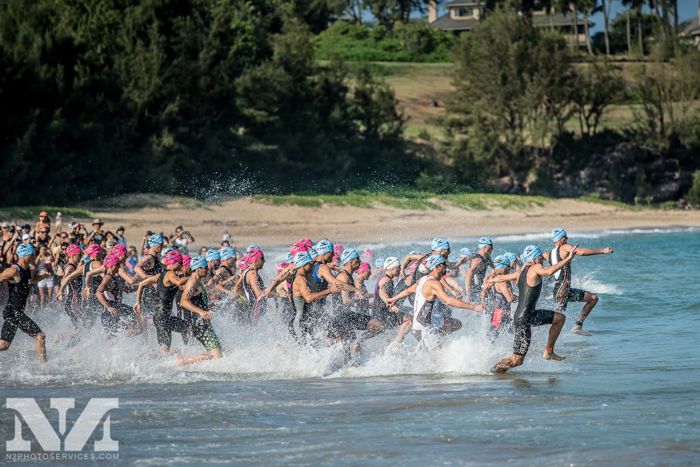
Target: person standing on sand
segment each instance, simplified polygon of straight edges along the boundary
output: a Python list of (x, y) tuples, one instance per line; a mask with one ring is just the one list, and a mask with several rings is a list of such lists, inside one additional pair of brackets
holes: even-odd
[[(572, 332), (583, 336), (590, 336), (590, 333), (582, 329), (583, 323), (596, 305), (598, 301), (598, 296), (594, 294), (580, 289), (571, 288), (571, 280), (572, 276), (570, 262), (566, 266), (555, 274), (554, 300), (557, 306), (557, 311), (564, 313), (567, 307), (568, 302), (585, 302), (578, 319), (572, 329)], [(562, 228), (557, 228), (552, 231), (551, 236), (555, 246), (550, 253), (549, 260), (550, 264), (554, 265), (570, 257), (574, 249), (568, 242), (568, 236), (566, 231)], [(612, 254), (613, 250), (610, 246), (602, 249), (576, 248), (576, 256), (589, 256), (605, 254)]]
[(510, 274), (496, 275), (487, 280), (486, 286), (518, 279), (519, 299), (517, 308), (514, 315), (514, 327), (515, 335), (512, 356), (502, 359), (492, 367), (492, 372), (504, 373), (510, 368), (522, 365), (531, 343), (531, 327), (547, 324), (551, 324), (546, 348), (543, 355), (543, 359), (560, 361), (566, 358), (558, 355), (554, 352), (554, 347), (566, 320), (565, 314), (549, 310), (535, 309), (541, 292), (543, 277), (552, 275), (567, 265), (572, 259), (576, 252), (576, 246), (572, 250), (572, 254), (557, 264), (545, 269), (543, 265), (544, 258), (540, 248), (530, 244), (524, 250), (522, 257), (525, 263), (520, 271)]

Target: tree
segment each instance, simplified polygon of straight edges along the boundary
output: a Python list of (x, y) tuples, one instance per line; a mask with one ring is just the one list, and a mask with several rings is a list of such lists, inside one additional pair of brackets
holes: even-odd
[(624, 91), (625, 85), (621, 76), (606, 62), (595, 62), (589, 66), (585, 64), (577, 73), (575, 83), (572, 89), (571, 98), (575, 105), (580, 131), (582, 135), (592, 136), (597, 132), (600, 121), (608, 107), (618, 101)]
[(622, 0), (622, 5), (629, 7), (629, 9), (634, 11), (637, 22), (636, 28), (637, 42), (637, 50), (640, 55), (644, 55), (644, 40), (642, 22), (643, 15), (642, 10), (646, 0)]

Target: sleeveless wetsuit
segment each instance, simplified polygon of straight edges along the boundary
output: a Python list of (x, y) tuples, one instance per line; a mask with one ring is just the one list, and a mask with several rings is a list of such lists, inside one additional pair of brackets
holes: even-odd
[(101, 316), (101, 321), (106, 333), (110, 336), (114, 336), (119, 332), (127, 329), (135, 324), (136, 317), (132, 308), (122, 303), (123, 292), (126, 287), (126, 283), (118, 274), (113, 276), (105, 273), (105, 277), (110, 277), (109, 289), (105, 291), (105, 296), (109, 305), (116, 310), (116, 315), (112, 315), (107, 308), (103, 308)]
[[(64, 310), (74, 326), (78, 328), (81, 323), (81, 308), (82, 306), (81, 291), (83, 287), (83, 279), (81, 275), (68, 283), (64, 301)], [(64, 267), (64, 275), (67, 276), (74, 272), (77, 267), (76, 265), (69, 263)]]
[[(555, 283), (554, 287), (553, 296), (558, 311), (563, 312), (565, 311), (569, 302), (580, 302), (584, 301), (585, 290), (571, 288), (571, 280), (572, 276), (571, 269), (571, 261), (554, 274)], [(550, 264), (555, 265), (561, 260), (560, 249), (560, 245), (551, 250), (550, 260)]]
[[(289, 326), (290, 331), (295, 338), (301, 343), (303, 343), (311, 336), (314, 325), (312, 311), (312, 307), (302, 296), (296, 295), (292, 293), (292, 303), (294, 310), (294, 316)], [(309, 280), (304, 273), (304, 279), (311, 290), (314, 290), (311, 285), (314, 279)]]
[[(243, 278), (242, 285), (245, 302), (244, 302), (241, 310), (246, 321), (256, 323), (259, 317), (266, 308), (266, 304), (265, 300), (257, 301), (252, 288), (248, 283), (247, 276), (251, 269), (245, 271)], [(265, 289), (263, 281), (258, 271), (257, 278), (257, 284), (261, 291)]]
[[(311, 303), (308, 311), (310, 315), (308, 319), (312, 328), (316, 328), (325, 325), (328, 321), (328, 317), (325, 312), (327, 303), (327, 296)], [(321, 263), (315, 263), (312, 272), (312, 280), (306, 280), (312, 293), (317, 293), (326, 290), (328, 287), (328, 282), (322, 277), (318, 275), (318, 271), (321, 266)]]
[[(148, 287), (143, 291), (142, 302), (142, 314), (147, 317), (154, 316), (160, 304), (160, 300), (157, 289), (153, 287)], [(143, 271), (149, 276), (157, 275), (162, 273), (164, 269), (159, 258), (151, 254), (145, 255), (153, 257), (153, 266), (149, 269)]]
[(527, 273), (531, 266), (525, 266), (518, 279), (519, 299), (517, 308), (514, 315), (514, 320), (515, 336), (513, 348), (513, 353), (517, 355), (526, 355), (531, 341), (531, 326), (536, 326), (553, 323), (554, 311), (551, 310), (537, 310), (536, 307), (542, 288), (542, 282), (533, 287), (527, 285)]
[(170, 347), (172, 336), (172, 332), (185, 333), (188, 331), (189, 327), (188, 323), (181, 319), (171, 315), (173, 307), (173, 303), (179, 289), (178, 285), (165, 286), (164, 282), (164, 278), (168, 271), (162, 271), (159, 276), (156, 286), (157, 292), (160, 302), (153, 316), (153, 320), (156, 330), (158, 345)]
[[(380, 297), (379, 293), (381, 280), (377, 282), (375, 289), (372, 313), (372, 317), (381, 322), (385, 329), (392, 328), (400, 325), (402, 321), (402, 313), (393, 313), (386, 304)], [(392, 279), (385, 275), (386, 280), (381, 288), (389, 298), (395, 296), (393, 279)]]
[(102, 306), (96, 295), (97, 290), (102, 281), (102, 277), (95, 275), (92, 276), (88, 282), (87, 277), (87, 272), (92, 270), (93, 260), (89, 260), (89, 262), (84, 265), (82, 279), (83, 287), (88, 287), (89, 295), (87, 299), (83, 301), (83, 315), (84, 325), (87, 327), (91, 327), (102, 310)]
[(437, 280), (435, 277), (427, 275), (419, 279), (415, 295), (414, 304), (414, 315), (412, 327), (412, 333), (419, 341), (423, 341), (428, 349), (433, 349), (439, 345), (437, 333), (439, 327), (433, 321), (433, 317), (437, 300), (427, 300), (423, 294), (423, 288), (428, 281)]
[[(221, 345), (219, 340), (214, 331), (210, 320), (203, 319), (199, 314), (193, 313), (195, 315), (192, 326), (193, 335), (205, 348), (208, 352), (214, 349), (221, 349)], [(206, 290), (202, 287), (200, 294), (192, 296), (190, 300), (192, 304), (208, 312), (208, 298), (206, 294)]]
[[(341, 297), (336, 308), (336, 314), (329, 320), (327, 328), (327, 336), (333, 338), (351, 338), (353, 330), (366, 330), (371, 317), (368, 315), (356, 312), (354, 310), (353, 304), (347, 304), (343, 302)], [(353, 279), (348, 272), (343, 270), (338, 274), (338, 278), (342, 274), (349, 276), (350, 281)], [(352, 282), (346, 282), (349, 284)]]
[(472, 274), (470, 286), (470, 296), (469, 298), (471, 303), (481, 303), (481, 294), (485, 275), (489, 265), (489, 261), (478, 253), (473, 256), (472, 260), (476, 258), (482, 259), (480, 265), (476, 268)]
[(17, 264), (10, 267), (16, 267), (20, 275), (20, 279), (18, 283), (12, 283), (8, 282), (8, 300), (3, 312), (3, 317), (4, 321), (0, 335), (0, 339), (12, 343), (18, 328), (29, 336), (33, 337), (42, 332), (38, 325), (25, 314), (24, 310), (30, 293), (31, 283), (31, 273), (29, 269), (25, 269)]

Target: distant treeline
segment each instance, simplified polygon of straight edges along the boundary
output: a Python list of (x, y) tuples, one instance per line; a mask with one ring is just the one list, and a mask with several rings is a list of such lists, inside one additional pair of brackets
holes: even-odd
[(404, 120), (398, 112), (392, 90), (362, 69), (351, 76), (340, 63), (316, 64), (311, 31), (319, 19), (299, 1), (275, 0), (168, 0), (146, 1), (112, 0), (12, 0), (0, 2), (0, 204), (62, 202), (132, 191), (196, 194), (212, 184), (229, 185), (233, 178), (256, 190), (341, 190), (365, 184), (367, 179), (381, 179), (389, 183), (407, 183), (414, 179), (419, 167), (402, 138)]

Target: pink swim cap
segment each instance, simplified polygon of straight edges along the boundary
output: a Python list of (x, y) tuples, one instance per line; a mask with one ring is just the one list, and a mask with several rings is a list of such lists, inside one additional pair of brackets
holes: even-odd
[(87, 255), (91, 258), (93, 258), (101, 254), (105, 251), (99, 244), (93, 243), (89, 245), (88, 246), (85, 251)]
[(285, 262), (278, 263), (276, 266), (276, 270), (278, 274), (290, 266), (290, 263), (285, 261)]
[(114, 254), (120, 256), (127, 256), (127, 250), (125, 246), (120, 243), (115, 245), (114, 246), (111, 250), (110, 254)]
[(236, 264), (239, 269), (239, 270), (243, 271), (247, 270), (250, 266), (250, 264), (248, 261), (249, 258), (246, 255), (236, 262)]
[(182, 266), (185, 268), (189, 267), (191, 262), (191, 256), (187, 255), (188, 254), (183, 254), (182, 257)]
[(338, 254), (338, 255), (344, 251), (344, 246), (345, 245), (337, 243), (339, 244), (334, 244), (334, 253)]
[(371, 267), (369, 263), (365, 262), (362, 262), (358, 269), (356, 271), (357, 274), (361, 274), (365, 272), (371, 271)]
[(374, 258), (375, 252), (373, 249), (369, 248), (368, 248), (364, 250), (363, 249), (362, 255), (363, 259), (370, 260)]
[(118, 256), (110, 254), (105, 257), (103, 264), (106, 268), (109, 268), (118, 265), (120, 261)]
[(165, 256), (162, 261), (166, 264), (168, 265), (181, 264), (183, 259), (181, 254), (176, 250), (170, 250)]
[(307, 249), (311, 248), (313, 245), (313, 241), (309, 238), (303, 238), (294, 244), (294, 246), (303, 247)]
[(295, 244), (290, 247), (290, 252), (293, 258), (297, 254), (301, 252), (306, 252), (308, 251), (308, 247), (300, 246), (297, 244)]
[(252, 264), (253, 263), (258, 260), (264, 257), (262, 250), (258, 249), (252, 249), (244, 256), (248, 258), (248, 260), (247, 261)]
[(82, 250), (80, 248), (77, 244), (70, 244), (66, 249), (66, 255), (69, 257), (78, 256), (82, 254)]

